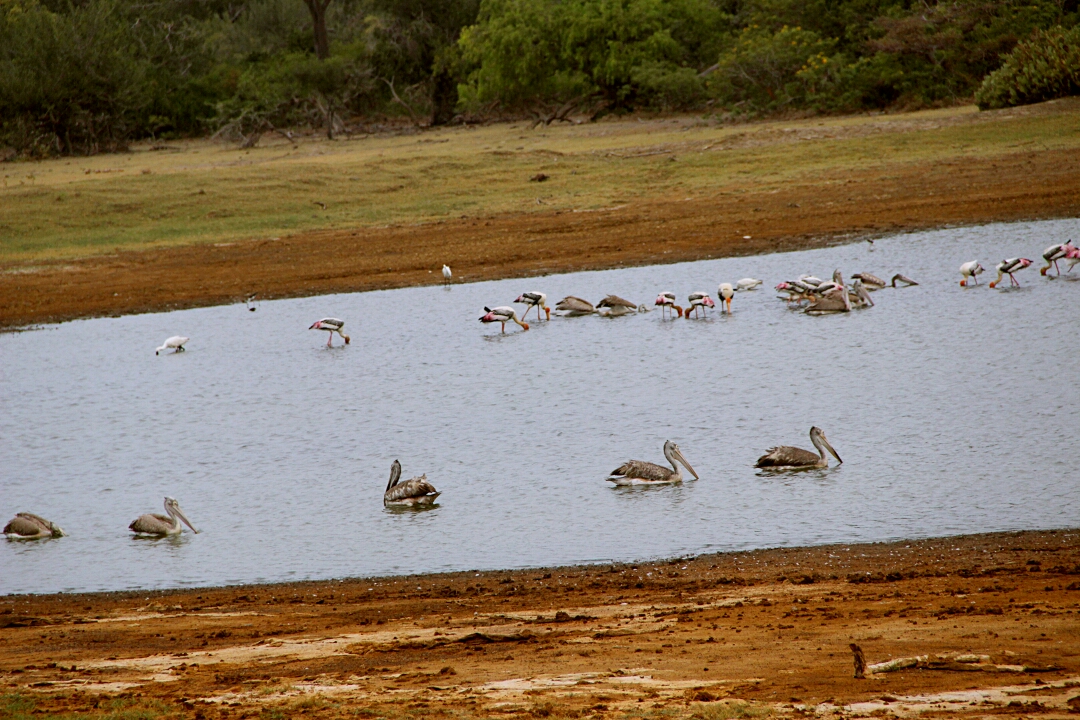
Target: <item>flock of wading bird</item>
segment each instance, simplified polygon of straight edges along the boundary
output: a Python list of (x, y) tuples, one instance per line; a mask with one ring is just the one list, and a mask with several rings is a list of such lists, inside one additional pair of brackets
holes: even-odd
[[(850, 311), (875, 305), (869, 293), (886, 287), (908, 287), (920, 284), (898, 272), (889, 283), (866, 271), (852, 276), (850, 286), (846, 285), (839, 268), (828, 282), (809, 275), (779, 283), (775, 288), (789, 303), (801, 305), (808, 314)], [(664, 442), (663, 453), (671, 468), (640, 460), (630, 460), (611, 472), (606, 480), (617, 486), (681, 483), (683, 467), (697, 480), (698, 476), (676, 443), (670, 440)], [(820, 428), (811, 427), (809, 436), (818, 453), (791, 446), (774, 446), (757, 460), (755, 467), (777, 472), (828, 467), (827, 451), (839, 462), (843, 462)], [(441, 493), (422, 475), (402, 482), (400, 461), (394, 460), (383, 500), (386, 507), (431, 507)], [(611, 294), (595, 305), (581, 298), (569, 295), (556, 303), (555, 312), (566, 317), (596, 315), (611, 317), (647, 312), (649, 308)], [(136, 536), (161, 537), (180, 534), (184, 523), (195, 533), (199, 533), (181, 510), (177, 499), (164, 497), (165, 514), (143, 514), (128, 526)], [(533, 308), (549, 320), (551, 313), (545, 293), (535, 291), (522, 293), (514, 302), (527, 307), (521, 320), (510, 306), (487, 308), (480, 322), (503, 324), (513, 321), (528, 331), (527, 317)], [(2, 530), (9, 539), (24, 540), (61, 537), (66, 534), (58, 525), (32, 513), (20, 512)], [(673, 317), (690, 318), (717, 306), (708, 293), (699, 291), (689, 294), (687, 308), (677, 305), (675, 293), (662, 291), (653, 304)], [(1061, 276), (1059, 261), (1067, 262), (1067, 273), (1080, 261), (1080, 248), (1069, 242), (1050, 246), (1041, 254), (1046, 263), (1039, 271), (1044, 277), (1052, 267)], [(763, 281), (746, 277), (733, 284), (721, 283), (717, 289), (726, 313), (731, 313), (731, 301), (737, 291), (755, 290)], [(1028, 258), (1008, 258), (997, 264), (998, 277), (988, 285), (994, 289), (1007, 274), (1013, 286), (1019, 285), (1012, 274), (1033, 264)], [(348, 345), (351, 338), (343, 332), (344, 320), (323, 317), (308, 328), (329, 332), (328, 347), (337, 332)], [(961, 287), (978, 285), (977, 276), (985, 271), (977, 260), (961, 264)], [(154, 351), (158, 354), (167, 348), (181, 353), (189, 337), (172, 336)], [(452, 270), (444, 264), (442, 271), (445, 285), (452, 281)], [(246, 298), (247, 309), (254, 311), (254, 294)]]

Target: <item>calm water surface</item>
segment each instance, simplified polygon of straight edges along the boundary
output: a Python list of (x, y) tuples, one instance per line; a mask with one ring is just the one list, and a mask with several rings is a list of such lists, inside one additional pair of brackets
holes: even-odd
[[(1076, 378), (1080, 276), (1047, 280), (1034, 267), (1018, 274), (1020, 289), (959, 288), (957, 266), (976, 257), (989, 269), (1004, 256), (1038, 257), (1046, 245), (1080, 237), (1080, 220), (939, 230), (814, 251), (536, 278), (265, 302), (252, 314), (241, 305), (77, 322), (0, 336), (0, 522), (25, 509), (58, 522), (71, 536), (50, 542), (0, 542), (0, 593), (177, 587), (637, 559), (712, 551), (920, 537), (995, 530), (1068, 527), (1080, 525), (1080, 484), (1076, 464), (1080, 395)], [(482, 307), (508, 304), (522, 291), (540, 289), (553, 301), (570, 293), (596, 301), (609, 291), (642, 303), (669, 289), (681, 296), (749, 275), (765, 280), (763, 290), (736, 294), (733, 316), (665, 322), (658, 311), (621, 318), (554, 318), (525, 332), (479, 324)], [(886, 277), (899, 270), (924, 284), (874, 293), (876, 308), (840, 316), (811, 317), (789, 310), (768, 287), (804, 272), (826, 277), (836, 268)], [(602, 478), (629, 457), (662, 462), (661, 446), (668, 437), (678, 442), (702, 479), (670, 487), (614, 489)], [(772, 444), (808, 445), (811, 424), (823, 426), (845, 463), (828, 470), (785, 475), (760, 475), (752, 464)], [(444, 493), (437, 508), (422, 512), (385, 510), (381, 496), (393, 459), (400, 458), (406, 478), (423, 472)], [(162, 540), (134, 540), (126, 526), (142, 512), (162, 512), (162, 496), (174, 495), (201, 533)], [(330, 349), (308, 325), (327, 314), (345, 319), (354, 343)], [(185, 354), (154, 356), (154, 347), (174, 333), (192, 337)]]

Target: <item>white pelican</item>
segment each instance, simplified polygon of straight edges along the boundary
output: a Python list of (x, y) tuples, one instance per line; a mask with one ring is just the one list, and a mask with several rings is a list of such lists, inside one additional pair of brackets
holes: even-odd
[(1009, 275), (1011, 284), (1015, 286), (1020, 286), (1013, 276), (1013, 273), (1032, 265), (1032, 260), (1024, 258), (1010, 258), (1003, 261), (996, 266), (998, 273), (997, 278), (989, 283), (989, 288), (994, 288), (998, 285), (1005, 274)]
[(632, 460), (625, 463), (610, 473), (608, 480), (619, 486), (646, 484), (660, 484), (677, 483), (682, 481), (681, 471), (677, 462), (682, 464), (696, 480), (700, 478), (686, 460), (677, 444), (669, 440), (664, 443), (664, 454), (673, 469), (669, 469), (656, 464), (638, 460)]
[(350, 344), (351, 339), (348, 335), (344, 334), (342, 330), (344, 324), (343, 320), (328, 317), (317, 321), (308, 328), (329, 331), (327, 347), (330, 347), (333, 335), (336, 331), (344, 340), (346, 345)]
[(484, 323), (501, 322), (502, 332), (505, 333), (505, 323), (509, 321), (513, 321), (527, 331), (530, 326), (517, 318), (515, 310), (511, 307), (503, 306), (493, 308), (484, 307), (486, 314), (480, 317), (479, 320)]
[(675, 293), (668, 291), (663, 291), (655, 300), (654, 305), (661, 306), (662, 308), (662, 312), (665, 312), (667, 308), (672, 308), (678, 313), (678, 317), (683, 317), (683, 308), (675, 304)]
[(710, 307), (715, 308), (715, 303), (709, 295), (703, 291), (697, 291), (691, 293), (688, 298), (689, 304), (684, 315), (688, 320), (692, 312), (697, 313), (699, 309), (704, 316), (706, 308)]
[(181, 519), (195, 534), (199, 533), (182, 512), (176, 499), (169, 497), (164, 498), (164, 507), (168, 516), (157, 514), (143, 514), (129, 525), (129, 529), (138, 535), (151, 535), (155, 536), (178, 535), (182, 532)]
[(1046, 266), (1040, 269), (1040, 274), (1045, 276), (1050, 268), (1053, 267), (1057, 270), (1057, 275), (1060, 276), (1060, 268), (1057, 263), (1058, 260), (1070, 258), (1070, 253), (1077, 249), (1069, 241), (1065, 243), (1053, 245), (1047, 248), (1042, 255), (1043, 259), (1047, 262)]
[(65, 536), (65, 532), (53, 522), (48, 521), (41, 517), (31, 513), (20, 512), (4, 527), (3, 532), (9, 539), (38, 539)]
[(731, 315), (731, 302), (735, 291), (730, 283), (721, 283), (718, 287), (718, 296), (726, 308), (727, 314)]
[(421, 506), (432, 505), (437, 497), (441, 494), (426, 480), (426, 474), (401, 482), (401, 464), (396, 459), (392, 465), (389, 482), (384, 493), (384, 506)]
[(843, 461), (832, 447), (821, 429), (815, 426), (810, 429), (810, 439), (819, 452), (819, 456), (805, 449), (788, 446), (773, 447), (757, 460), (755, 467), (762, 468), (781, 469), (824, 468), (828, 466), (826, 450), (834, 456), (841, 465)]
[(861, 280), (865, 289), (871, 291), (881, 289), (885, 287), (887, 283), (885, 281), (871, 273), (865, 272), (852, 275), (852, 280)]
[(960, 282), (960, 286), (965, 287), (969, 286), (969, 280), (974, 282), (978, 286), (977, 275), (983, 273), (985, 270), (978, 261), (970, 261), (962, 264), (959, 269), (960, 272), (964, 278)]
[(892, 287), (895, 288), (897, 287), (897, 282), (901, 282), (906, 284), (908, 286), (912, 286), (919, 285), (919, 283), (904, 275), (897, 273), (892, 277), (891, 282)]
[(638, 305), (618, 296), (609, 294), (602, 299), (596, 306), (598, 312), (602, 314), (606, 317), (614, 317), (639, 312), (647, 312), (647, 308)]
[(547, 297), (545, 293), (535, 291), (520, 294), (520, 296), (513, 302), (528, 305), (522, 319), (527, 319), (530, 310), (535, 306), (537, 310), (537, 319), (540, 320), (540, 309), (544, 310), (548, 319), (550, 319), (550, 309), (546, 303)]
[(442, 267), (442, 271), (443, 279), (444, 284), (450, 284), (452, 279), (452, 272), (449, 266), (444, 264)]
[(172, 336), (165, 340), (162, 346), (156, 348), (155, 355), (159, 355), (161, 351), (168, 349), (174, 349), (174, 352), (185, 352), (184, 344), (189, 341), (190, 338), (182, 336)]
[(752, 278), (742, 278), (736, 282), (736, 291), (742, 291), (753, 290), (762, 284), (763, 280)]
[(587, 315), (596, 313), (596, 308), (589, 302), (581, 298), (574, 296), (567, 296), (558, 302), (555, 308), (558, 311), (569, 317)]

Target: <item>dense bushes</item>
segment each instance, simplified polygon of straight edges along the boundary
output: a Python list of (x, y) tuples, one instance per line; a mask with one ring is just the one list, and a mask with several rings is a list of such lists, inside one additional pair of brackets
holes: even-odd
[(986, 77), (974, 98), (981, 109), (998, 108), (1043, 101), (1080, 93), (1080, 26), (1068, 31), (1056, 27), (1046, 31), (1035, 31), (1027, 41), (1019, 43), (1006, 58), (1003, 65)]

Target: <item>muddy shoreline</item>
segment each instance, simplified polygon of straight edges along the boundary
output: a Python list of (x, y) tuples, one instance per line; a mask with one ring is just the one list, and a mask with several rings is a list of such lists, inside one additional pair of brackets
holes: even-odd
[[(773, 549), (634, 563), (156, 591), (0, 597), (0, 686), (45, 712), (98, 712), (107, 700), (199, 718), (287, 716), (325, 717), (434, 715), (441, 717), (651, 717), (955, 716), (1069, 717), (1080, 698), (1080, 529), (1001, 533), (885, 543)], [(854, 679), (851, 643), (859, 644), (869, 662), (922, 657), (897, 670)]]

